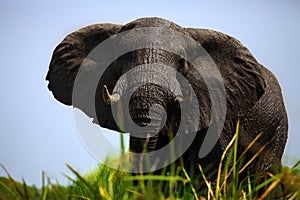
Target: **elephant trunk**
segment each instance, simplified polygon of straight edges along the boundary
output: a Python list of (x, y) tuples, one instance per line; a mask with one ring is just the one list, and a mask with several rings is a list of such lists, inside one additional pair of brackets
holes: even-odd
[(130, 123), (127, 124), (127, 129), (132, 134), (130, 140), (130, 148), (132, 152), (140, 153), (145, 152), (150, 152), (155, 150), (156, 148), (157, 137), (163, 128), (165, 124), (167, 117), (166, 111), (168, 102), (168, 97), (167, 91), (163, 90), (160, 86), (151, 84), (147, 84), (140, 87), (136, 90), (130, 98), (129, 103), (129, 116), (132, 120), (133, 125)]
[(122, 75), (114, 89), (115, 93), (117, 93), (121, 96), (124, 115), (125, 127), (126, 132), (130, 133), (130, 151), (134, 153), (135, 157), (132, 162), (140, 173), (141, 165), (148, 168), (149, 167), (153, 168), (156, 159), (153, 152), (160, 148), (158, 139), (160, 135), (167, 135), (167, 128), (166, 124), (168, 107), (172, 101), (173, 103), (176, 97), (182, 97), (180, 85), (176, 78), (176, 70), (174, 70), (176, 63), (176, 56), (170, 53), (157, 49), (142, 49), (133, 52), (127, 56), (125, 60), (120, 60), (120, 64), (127, 67), (122, 68)]
[(133, 126), (128, 122), (127, 127), (130, 133), (130, 139), (129, 143), (131, 152), (135, 153), (132, 162), (134, 168), (136, 172), (144, 172), (149, 170), (155, 168), (156, 159), (151, 152), (157, 151), (157, 144), (159, 135), (163, 133), (167, 117), (166, 110), (168, 98), (167, 96), (169, 95), (166, 90), (157, 85), (149, 84), (140, 87), (136, 90), (130, 98), (129, 105), (129, 116), (132, 120)]
[(152, 171), (151, 169), (155, 168), (155, 158), (151, 152), (155, 150), (158, 138), (157, 134), (154, 136), (145, 138), (141, 138), (132, 136), (130, 136), (130, 148), (131, 152), (136, 153), (131, 157), (131, 161), (132, 171), (136, 173), (143, 173), (145, 172)]

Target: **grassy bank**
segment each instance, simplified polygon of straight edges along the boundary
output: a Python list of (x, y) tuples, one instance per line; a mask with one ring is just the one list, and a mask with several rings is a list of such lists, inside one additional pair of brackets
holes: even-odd
[[(101, 165), (98, 169), (86, 175), (81, 175), (69, 166), (70, 171), (76, 175), (75, 179), (70, 178), (72, 183), (68, 186), (61, 186), (57, 183), (53, 184), (47, 177), (42, 176), (43, 180), (43, 186), (39, 189), (33, 186), (29, 186), (24, 182), (20, 183), (14, 180), (10, 175), (6, 178), (0, 178), (0, 199), (6, 200), (13, 199), (40, 199), (44, 200), (61, 199), (132, 199), (273, 199), (279, 193), (272, 193), (278, 185), (283, 185), (283, 190), (279, 195), (284, 199), (300, 199), (300, 172), (299, 165), (292, 168), (283, 167), (281, 172), (273, 175), (269, 174), (249, 175), (243, 180), (234, 177), (230, 183), (226, 182), (224, 175), (221, 175), (219, 185), (213, 189), (210, 184), (203, 175), (202, 181), (206, 183), (206, 187), (201, 195), (196, 190), (196, 185), (197, 181), (187, 175), (183, 169), (177, 169), (175, 174), (168, 174), (163, 176), (153, 175), (137, 175), (133, 176), (129, 174)], [(263, 176), (265, 177), (264, 181), (260, 183), (256, 182)], [(262, 192), (257, 192), (263, 188)]]
[[(88, 200), (101, 199), (112, 200), (117, 199), (124, 200), (147, 199), (197, 199), (240, 199), (244, 200), (265, 199), (300, 199), (300, 161), (290, 168), (284, 166), (277, 174), (267, 173), (263, 173), (251, 174), (248, 169), (253, 160), (243, 162), (243, 153), (239, 158), (237, 155), (237, 148), (238, 134), (237, 132), (224, 152), (219, 165), (216, 183), (212, 184), (206, 177), (201, 166), (199, 166), (198, 177), (190, 177), (186, 171), (182, 166), (172, 166), (168, 172), (163, 172), (162, 175), (133, 175), (101, 165), (96, 170), (84, 175), (80, 174), (70, 166), (66, 165), (76, 178), (72, 178), (66, 175), (72, 184), (66, 186), (62, 186), (57, 183), (53, 184), (42, 172), (43, 185), (39, 189), (33, 186), (28, 186), (25, 181), (19, 183), (13, 179), (4, 166), (0, 166), (7, 172), (7, 178), (0, 178), (0, 200), (17, 199), (22, 199), (26, 200), (33, 199), (50, 200), (55, 199), (83, 199)], [(261, 135), (258, 135), (244, 152), (246, 152), (258, 139)], [(120, 165), (128, 165), (128, 163), (120, 163)], [(111, 162), (118, 162), (116, 159)], [(254, 156), (258, 155), (260, 151)], [(225, 156), (226, 152), (228, 156)]]

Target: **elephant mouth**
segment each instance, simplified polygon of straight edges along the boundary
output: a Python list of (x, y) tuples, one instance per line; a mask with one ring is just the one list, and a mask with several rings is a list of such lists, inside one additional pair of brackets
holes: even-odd
[(150, 152), (155, 151), (158, 137), (158, 135), (156, 135), (151, 137), (149, 136), (145, 138), (141, 138), (132, 136), (130, 138), (130, 151), (136, 153), (146, 153)]
[(156, 135), (151, 137), (149, 136), (145, 138), (141, 138), (132, 136), (130, 136), (130, 152), (135, 153), (130, 157), (131, 161), (131, 167), (134, 172), (154, 171), (156, 170), (151, 170), (156, 168), (157, 163), (161, 159), (155, 156), (151, 152), (155, 151), (156, 149), (158, 139), (158, 135)]

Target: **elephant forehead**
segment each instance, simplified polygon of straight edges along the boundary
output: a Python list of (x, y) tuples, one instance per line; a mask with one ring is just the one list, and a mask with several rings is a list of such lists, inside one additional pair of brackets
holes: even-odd
[(169, 66), (157, 64), (145, 64), (143, 65), (139, 65), (128, 71), (120, 77), (114, 89), (114, 92), (123, 92), (123, 96), (126, 89), (126, 94), (130, 94), (140, 87), (149, 84), (153, 85), (157, 85), (174, 93), (174, 95), (181, 95), (181, 92), (178, 91), (179, 85), (176, 78), (177, 71)]
[(150, 47), (153, 49), (166, 49), (163, 47), (168, 47), (168, 48), (181, 50), (183, 48), (181, 35), (178, 34), (178, 32), (173, 30), (160, 27), (152, 27), (148, 28), (137, 28), (133, 29), (129, 32), (127, 34), (123, 35), (119, 38), (118, 38), (120, 42), (119, 44), (120, 48), (124, 47), (131, 47), (131, 49), (139, 49), (135, 47), (146, 46)]
[(121, 31), (129, 30), (134, 28), (149, 27), (157, 27), (168, 28), (174, 30), (180, 31), (183, 28), (181, 27), (175, 23), (165, 19), (154, 17), (150, 17), (148, 18), (140, 18), (128, 23), (123, 27)]
[[(122, 56), (117, 60), (116, 64), (118, 67), (122, 67), (123, 73), (124, 73), (133, 68), (139, 65), (153, 64), (158, 64), (167, 65), (175, 68), (179, 59), (179, 56), (173, 53), (161, 49), (157, 49), (145, 48), (143, 49), (139, 49), (128, 53)], [(162, 68), (156, 70), (157, 72), (161, 72), (166, 71)], [(152, 69), (150, 70), (154, 70), (156, 69)]]
[(120, 77), (119, 81), (123, 82), (124, 81), (134, 85), (141, 85), (150, 83), (153, 84), (160, 85), (164, 87), (169, 87), (169, 82), (176, 77), (176, 70), (170, 67), (164, 65), (154, 64), (145, 64), (143, 65), (139, 65), (128, 71), (122, 76)]

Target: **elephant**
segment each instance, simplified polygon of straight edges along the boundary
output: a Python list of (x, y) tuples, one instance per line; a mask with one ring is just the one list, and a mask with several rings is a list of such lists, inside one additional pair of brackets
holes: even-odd
[[(117, 131), (130, 133), (129, 150), (137, 155), (132, 163), (137, 166), (144, 154), (150, 155), (150, 165), (154, 165), (160, 155), (151, 153), (164, 148), (179, 135), (180, 136), (174, 147), (175, 151), (185, 145), (189, 145), (178, 153), (188, 172), (195, 174), (199, 172), (198, 165), (209, 168), (207, 178), (214, 182), (216, 178), (218, 166), (224, 151), (235, 134), (237, 122), (239, 121), (238, 140), (238, 156), (243, 152), (259, 133), (264, 132), (257, 142), (246, 152), (246, 159), (250, 160), (263, 146), (264, 148), (253, 161), (252, 168), (258, 171), (267, 171), (280, 168), (281, 160), (287, 139), (288, 125), (287, 115), (280, 86), (276, 78), (270, 71), (257, 61), (247, 48), (236, 39), (223, 33), (212, 30), (197, 28), (184, 28), (168, 20), (152, 17), (154, 18), (141, 18), (123, 25), (107, 23), (90, 25), (75, 31), (66, 36), (54, 50), (46, 78), (49, 82), (48, 87), (58, 101), (66, 105), (72, 105), (80, 109), (102, 127)], [(209, 152), (200, 156), (201, 149), (210, 133), (217, 137)], [(99, 55), (93, 50), (103, 43), (105, 47), (104, 56)], [(188, 38), (188, 42), (170, 34), (174, 32)], [(74, 90), (76, 84), (79, 96), (78, 100), (74, 100)], [(150, 34), (142, 31), (147, 28), (154, 28)], [(128, 47), (128, 52), (121, 50)], [(96, 83), (90, 82), (96, 78)], [(174, 159), (175, 164), (180, 159)], [(194, 65), (198, 62), (200, 67)], [(112, 61), (108, 62), (108, 56)]]

